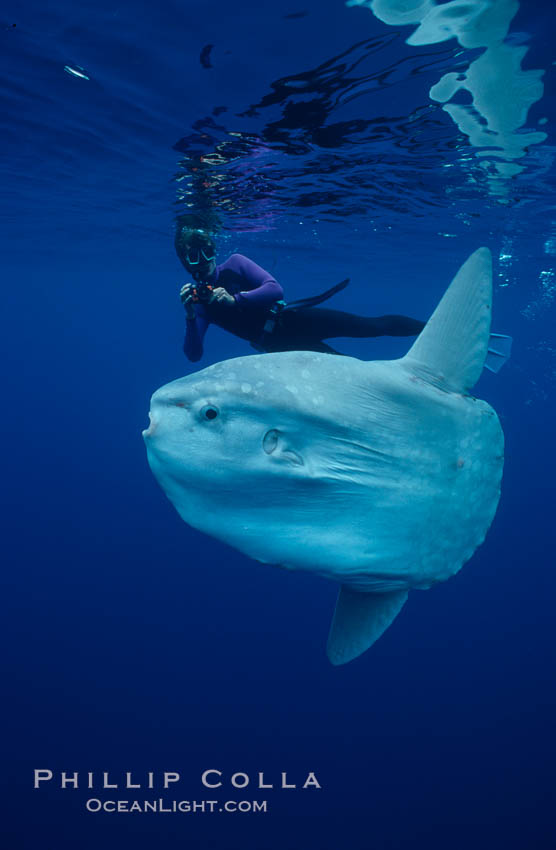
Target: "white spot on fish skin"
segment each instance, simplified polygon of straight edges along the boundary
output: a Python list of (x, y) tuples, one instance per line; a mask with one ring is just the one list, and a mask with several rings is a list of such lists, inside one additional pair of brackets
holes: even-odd
[(303, 369), (301, 373), (301, 375), (304, 379), (308, 379), (310, 377), (310, 373), (309, 370), (305, 369)]
[(247, 383), (243, 383), (241, 386), (241, 391), (246, 394), (251, 392), (252, 388), (251, 384)]
[(294, 385), (286, 385), (285, 389), (295, 395), (297, 395), (299, 391), (297, 387)]

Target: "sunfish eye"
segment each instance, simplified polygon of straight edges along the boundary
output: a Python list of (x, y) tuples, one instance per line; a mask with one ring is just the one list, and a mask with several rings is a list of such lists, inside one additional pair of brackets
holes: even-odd
[(203, 407), (200, 413), (202, 419), (208, 420), (212, 420), (218, 417), (220, 411), (214, 405), (208, 404)]

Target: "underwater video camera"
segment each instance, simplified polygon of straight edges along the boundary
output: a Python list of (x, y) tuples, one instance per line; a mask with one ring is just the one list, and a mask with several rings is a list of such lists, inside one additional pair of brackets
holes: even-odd
[(197, 303), (199, 302), (203, 303), (207, 303), (210, 301), (213, 290), (212, 286), (206, 283), (196, 283), (190, 291), (193, 302)]

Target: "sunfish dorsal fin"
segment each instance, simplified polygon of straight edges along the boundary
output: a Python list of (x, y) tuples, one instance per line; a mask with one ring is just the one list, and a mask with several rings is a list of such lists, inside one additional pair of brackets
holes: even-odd
[(355, 591), (346, 586), (342, 586), (338, 596), (327, 645), (327, 655), (332, 664), (340, 665), (352, 660), (369, 648), (383, 633), (400, 611), (408, 596), (408, 592), (404, 590), (385, 593), (370, 593)]
[(492, 286), (492, 263), (489, 248), (480, 248), (471, 255), (459, 270), (425, 327), (403, 360), (411, 370), (444, 388), (456, 392), (467, 392), (474, 386), (482, 371), (488, 351), (491, 316)]

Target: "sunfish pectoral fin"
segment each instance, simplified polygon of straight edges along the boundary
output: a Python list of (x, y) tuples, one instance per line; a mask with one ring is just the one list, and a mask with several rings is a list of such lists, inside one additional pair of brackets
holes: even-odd
[(486, 248), (480, 248), (472, 254), (459, 270), (425, 327), (403, 360), (408, 368), (416, 374), (445, 389), (456, 392), (467, 392), (473, 387), (480, 375), (486, 360), (489, 344), (492, 294), (492, 264), (490, 251)]
[(491, 333), (489, 339), (489, 345), (484, 366), (491, 372), (498, 373), (502, 367), (510, 357), (513, 340), (511, 336), (500, 334)]
[(404, 590), (385, 593), (370, 593), (355, 591), (344, 585), (340, 588), (327, 645), (327, 655), (332, 664), (339, 665), (349, 662), (367, 650), (383, 633), (393, 621), (403, 606), (409, 593)]

